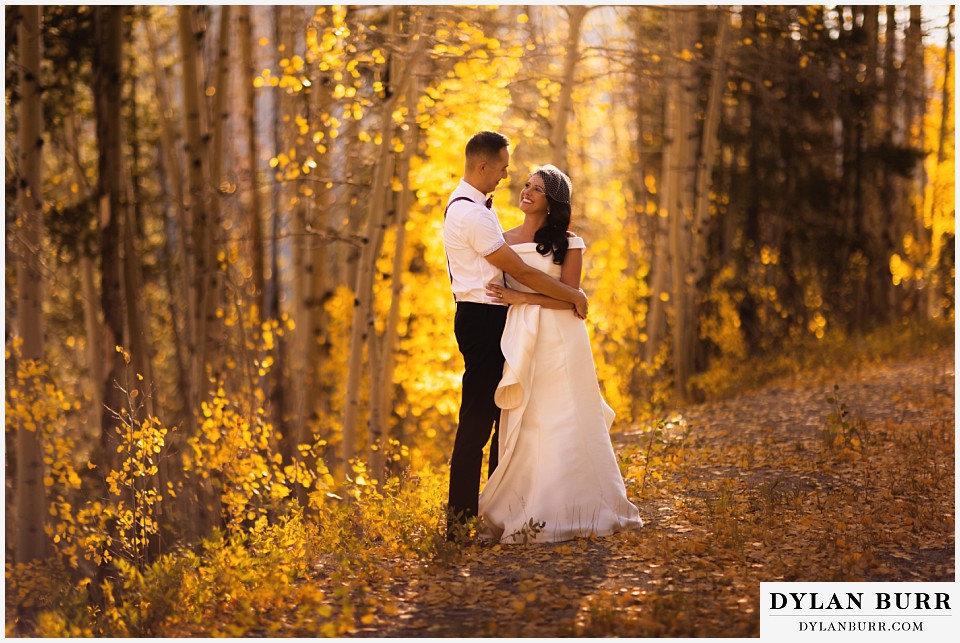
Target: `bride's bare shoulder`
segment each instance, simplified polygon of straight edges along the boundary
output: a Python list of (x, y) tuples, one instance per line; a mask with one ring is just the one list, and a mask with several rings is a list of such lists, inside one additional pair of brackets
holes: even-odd
[(519, 241), (518, 233), (519, 229), (519, 226), (506, 231), (503, 234), (505, 240), (508, 244), (515, 243)]

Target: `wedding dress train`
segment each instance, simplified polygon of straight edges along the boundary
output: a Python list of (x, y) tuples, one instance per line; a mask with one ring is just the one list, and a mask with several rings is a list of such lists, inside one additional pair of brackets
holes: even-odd
[[(609, 435), (614, 413), (601, 396), (586, 326), (572, 311), (547, 309), (537, 305), (518, 304), (510, 307), (501, 345), (505, 358), (504, 374), (494, 398), (501, 410), (498, 466), (484, 487), (479, 500), (482, 537), (506, 543), (529, 542), (552, 542), (593, 535), (605, 536), (623, 529), (634, 529), (643, 526), (637, 508), (628, 500)], [(524, 243), (511, 246), (525, 262), (559, 279), (560, 267), (536, 251), (536, 243)], [(570, 248), (585, 248), (582, 238), (570, 238)], [(519, 290), (529, 290), (508, 278), (507, 286)]]

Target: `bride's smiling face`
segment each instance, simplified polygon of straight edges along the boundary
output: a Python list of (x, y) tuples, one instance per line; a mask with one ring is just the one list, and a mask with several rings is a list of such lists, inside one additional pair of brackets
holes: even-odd
[(536, 174), (531, 175), (521, 191), (519, 207), (526, 214), (531, 214), (546, 213), (549, 206), (545, 192), (545, 185), (541, 177)]

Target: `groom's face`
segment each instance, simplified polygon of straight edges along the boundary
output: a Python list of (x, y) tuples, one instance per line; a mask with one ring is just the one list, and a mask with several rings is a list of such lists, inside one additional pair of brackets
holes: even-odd
[(504, 147), (497, 158), (491, 159), (486, 162), (486, 168), (485, 176), (488, 182), (485, 186), (484, 193), (489, 193), (494, 191), (501, 180), (506, 178), (509, 165), (509, 153), (508, 148)]

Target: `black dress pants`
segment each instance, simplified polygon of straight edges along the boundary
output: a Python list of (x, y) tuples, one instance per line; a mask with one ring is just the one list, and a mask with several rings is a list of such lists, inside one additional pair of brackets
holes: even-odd
[(448, 536), (455, 524), (462, 523), (477, 515), (480, 477), (484, 447), (493, 431), (488, 470), (491, 474), (497, 466), (498, 450), (498, 434), (500, 411), (494, 401), (494, 393), (502, 375), (504, 357), (499, 345), (505, 324), (508, 307), (468, 302), (458, 302), (454, 326), (458, 347), (464, 358), (465, 370), (462, 381), (462, 398), (457, 431), (450, 464)]

